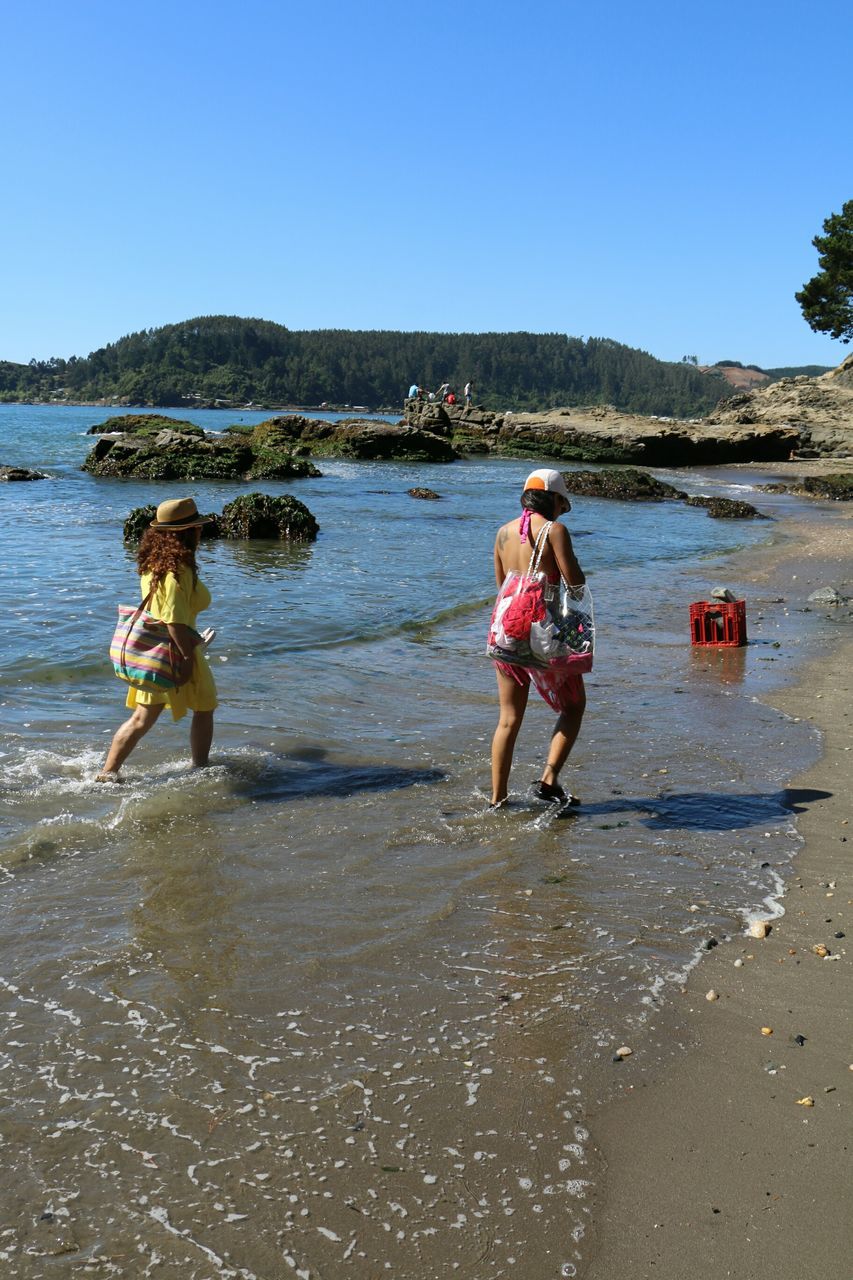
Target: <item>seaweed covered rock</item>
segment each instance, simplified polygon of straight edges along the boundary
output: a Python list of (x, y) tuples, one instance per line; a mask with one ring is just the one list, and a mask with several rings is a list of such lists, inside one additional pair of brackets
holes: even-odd
[(268, 419), (256, 426), (250, 438), (252, 447), (258, 450), (266, 448), (286, 449), (311, 455), (369, 460), (386, 459), (425, 462), (448, 462), (456, 460), (459, 455), (448, 440), (437, 434), (419, 427), (362, 419), (349, 419), (338, 422), (307, 418), (301, 415), (291, 414)]
[(105, 422), (91, 426), (86, 434), (97, 435), (115, 433), (154, 437), (164, 430), (178, 431), (182, 434), (203, 437), (205, 433), (202, 428), (186, 420), (177, 419), (166, 415), (154, 414), (126, 414), (109, 418)]
[(236, 479), (244, 476), (250, 469), (254, 460), (251, 448), (238, 440), (188, 435), (172, 430), (164, 430), (154, 437), (126, 435), (118, 436), (101, 436), (85, 461), (82, 469), (96, 476), (158, 480)]
[[(129, 514), (123, 525), (123, 535), (125, 543), (134, 544), (139, 542), (143, 534), (155, 517), (157, 508), (153, 503), (142, 507), (134, 508)], [(209, 513), (204, 516), (208, 522), (200, 527), (202, 540), (209, 540), (221, 537), (220, 522), (221, 518), (214, 513)]]
[(208, 479), (281, 479), (320, 475), (319, 471), (307, 459), (296, 459), (288, 450), (252, 447), (251, 439), (241, 435), (208, 435), (196, 428), (198, 434), (189, 434), (173, 426), (151, 435), (144, 432), (101, 435), (84, 462), (82, 469), (96, 476), (158, 480), (194, 481)]
[(810, 495), (833, 499), (839, 501), (853, 501), (853, 473), (848, 472), (831, 475), (805, 477), (799, 483), (802, 492)]
[(279, 539), (311, 541), (316, 539), (319, 528), (317, 521), (305, 505), (289, 495), (275, 497), (261, 493), (252, 493), (238, 497), (224, 507), (220, 521), (222, 537), (237, 539)]
[(767, 518), (750, 503), (718, 497), (709, 497), (696, 495), (684, 498), (685, 505), (705, 508), (710, 516), (714, 518), (731, 519), (763, 519)]
[(570, 471), (562, 473), (567, 488), (570, 492), (586, 496), (633, 501), (648, 501), (655, 502), (684, 498), (684, 493), (670, 485), (657, 479), (648, 472), (632, 467), (619, 468), (615, 467), (594, 471)]
[(417, 499), (433, 501), (440, 500), (441, 495), (431, 489), (424, 487), (415, 487), (409, 489), (407, 492), (410, 497)]

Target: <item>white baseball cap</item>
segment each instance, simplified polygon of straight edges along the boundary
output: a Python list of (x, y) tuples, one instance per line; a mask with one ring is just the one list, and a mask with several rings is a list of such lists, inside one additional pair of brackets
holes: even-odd
[(570, 502), (571, 500), (562, 475), (558, 470), (543, 468), (534, 471), (529, 475), (524, 485), (524, 490), (537, 490), (556, 493)]

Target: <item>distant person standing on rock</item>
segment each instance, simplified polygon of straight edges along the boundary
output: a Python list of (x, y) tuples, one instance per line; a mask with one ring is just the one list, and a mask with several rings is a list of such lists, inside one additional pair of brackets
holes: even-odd
[(443, 382), (435, 394), (435, 398), (440, 402), (443, 402), (450, 388), (449, 382)]
[(464, 387), (464, 392), (465, 406), (470, 407), (472, 403), (473, 385), (471, 381), (467, 381)]
[(409, 387), (407, 399), (412, 399), (417, 398), (419, 391), (418, 383), (414, 383)]

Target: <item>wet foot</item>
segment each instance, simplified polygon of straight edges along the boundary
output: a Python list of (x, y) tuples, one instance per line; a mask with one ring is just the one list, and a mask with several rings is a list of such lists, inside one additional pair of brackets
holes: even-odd
[(121, 784), (122, 780), (117, 771), (103, 771), (97, 775), (94, 780), (98, 783), (106, 783)]

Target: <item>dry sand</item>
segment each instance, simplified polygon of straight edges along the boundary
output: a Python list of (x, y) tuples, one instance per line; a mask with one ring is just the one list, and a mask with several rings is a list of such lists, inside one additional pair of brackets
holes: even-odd
[[(597, 1209), (595, 1252), (584, 1279), (721, 1280), (799, 1280), (811, 1274), (837, 1280), (853, 1275), (853, 1216), (850, 1211), (851, 1095), (853, 1091), (853, 1008), (850, 971), (853, 954), (853, 637), (845, 627), (833, 652), (803, 670), (799, 687), (774, 693), (770, 701), (788, 714), (812, 721), (822, 733), (823, 757), (790, 786), (827, 794), (805, 798), (798, 826), (805, 843), (783, 901), (785, 911), (764, 941), (742, 936), (713, 950), (693, 972), (679, 1004), (657, 1023), (655, 1039), (669, 1039), (673, 1056), (651, 1067), (641, 1048), (622, 1065), (622, 1095), (589, 1119), (606, 1168)], [(786, 524), (774, 546), (739, 579), (746, 585), (784, 574), (811, 588), (833, 584), (853, 593), (853, 510), (839, 507), (829, 524)], [(814, 953), (814, 946), (826, 946), (826, 958)]]

